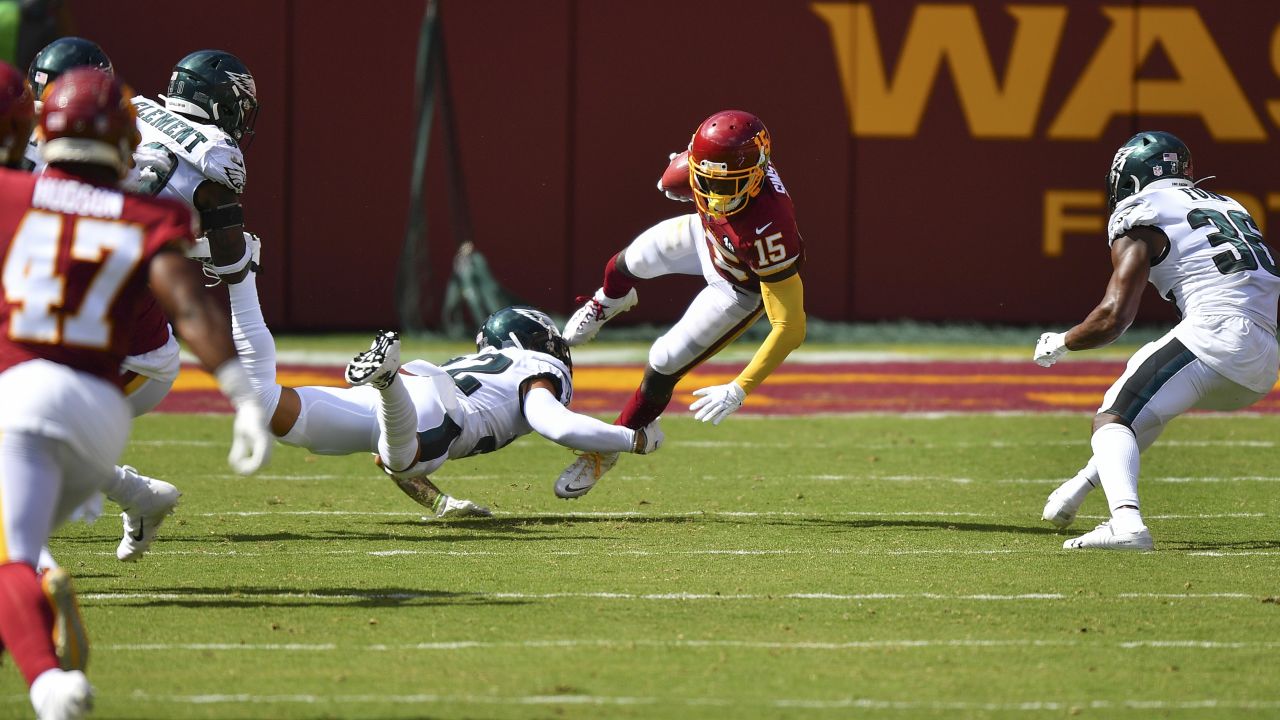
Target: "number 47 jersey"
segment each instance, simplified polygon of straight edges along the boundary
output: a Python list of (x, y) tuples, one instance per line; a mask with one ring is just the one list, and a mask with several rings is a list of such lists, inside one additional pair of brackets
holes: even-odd
[(148, 267), (152, 257), (168, 244), (185, 251), (193, 238), (190, 212), (176, 202), (124, 193), (113, 187), (90, 184), (51, 167), (42, 175), (0, 170), (0, 257), (3, 261), (0, 291), (0, 371), (31, 359), (44, 358), (118, 383), (120, 364), (127, 352), (136, 317), (135, 308), (148, 292)]
[(1254, 219), (1235, 199), (1188, 185), (1147, 190), (1119, 202), (1108, 223), (1108, 237), (1113, 241), (1134, 227), (1147, 226), (1160, 229), (1169, 240), (1164, 254), (1151, 259), (1150, 281), (1164, 298), (1173, 303), (1184, 320), (1174, 332), (1185, 345), (1214, 369), (1235, 382), (1259, 391), (1269, 390), (1275, 381), (1277, 302), (1280, 297), (1280, 270)]

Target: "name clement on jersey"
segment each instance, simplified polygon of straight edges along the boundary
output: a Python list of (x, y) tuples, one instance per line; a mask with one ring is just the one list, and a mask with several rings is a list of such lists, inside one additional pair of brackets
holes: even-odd
[(185, 142), (190, 138), (190, 143), (183, 146), (184, 151), (191, 153), (201, 142), (207, 142), (209, 138), (179, 117), (145, 99), (139, 98), (134, 100), (138, 119), (146, 123), (181, 144)]

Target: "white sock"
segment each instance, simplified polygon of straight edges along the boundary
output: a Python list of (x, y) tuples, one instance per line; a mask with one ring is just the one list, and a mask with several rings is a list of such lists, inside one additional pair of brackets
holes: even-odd
[(1096, 431), (1091, 438), (1095, 464), (1113, 516), (1113, 528), (1121, 532), (1133, 531), (1144, 526), (1140, 515), (1137, 489), (1140, 464), (1140, 454), (1137, 440), (1131, 429), (1118, 423), (1108, 423)]
[(42, 546), (37, 564), (37, 571), (42, 572), (60, 567), (56, 561), (47, 546)]
[(1095, 462), (1092, 456), (1087, 465), (1083, 468), (1072, 478), (1063, 483), (1060, 488), (1069, 494), (1074, 503), (1079, 505), (1092, 490), (1100, 486), (1100, 482)]
[(243, 281), (228, 286), (231, 308), (232, 335), (239, 358), (249, 377), (253, 387), (263, 404), (269, 417), (275, 412), (282, 391), (276, 380), (276, 350), (273, 338), (263, 316), (256, 287), (256, 273), (249, 272)]
[(110, 479), (101, 489), (106, 496), (114, 502), (120, 503), (122, 499), (127, 499), (133, 497), (139, 489), (147, 486), (146, 481), (135, 471), (131, 472), (124, 467), (116, 465)]
[(388, 387), (380, 390), (380, 400), (378, 408), (378, 421), (380, 432), (378, 444), (379, 454), (385, 466), (394, 471), (406, 470), (416, 462), (418, 453), (417, 418), (416, 408), (402, 379), (397, 374)]

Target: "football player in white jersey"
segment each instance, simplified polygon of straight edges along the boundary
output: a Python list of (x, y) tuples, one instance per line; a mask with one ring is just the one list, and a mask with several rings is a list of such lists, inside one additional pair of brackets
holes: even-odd
[(1063, 529), (1071, 524), (1089, 491), (1101, 484), (1110, 507), (1111, 518), (1092, 531), (1063, 543), (1066, 549), (1152, 550), (1153, 539), (1141, 516), (1137, 488), (1141, 452), (1150, 447), (1170, 420), (1190, 409), (1233, 410), (1244, 408), (1263, 398), (1275, 386), (1280, 359), (1276, 339), (1280, 270), (1253, 217), (1234, 199), (1196, 187), (1189, 148), (1167, 132), (1138, 133), (1117, 151), (1108, 178), (1110, 217), (1107, 230), (1114, 269), (1104, 297), (1084, 321), (1063, 333), (1043, 333), (1036, 347), (1033, 360), (1047, 368), (1068, 352), (1099, 347), (1115, 340), (1132, 324), (1147, 280), (1176, 307), (1183, 320), (1164, 337), (1141, 348), (1129, 361), (1124, 373), (1107, 392), (1095, 420), (1091, 442), (1093, 455), (1086, 467), (1050, 494), (1043, 512), (1044, 519)]
[(664, 439), (657, 421), (637, 430), (609, 424), (567, 409), (572, 396), (572, 362), (568, 346), (548, 315), (530, 307), (510, 307), (490, 315), (477, 336), (477, 353), (456, 358), (439, 367), (420, 360), (406, 364), (401, 374), (399, 338), (395, 332), (380, 332), (369, 350), (357, 356), (347, 367), (346, 378), (354, 387), (283, 387), (275, 383), (275, 370), (252, 377), (256, 392), (272, 413), (271, 429), (281, 442), (324, 455), (344, 455), (363, 452), (375, 453), (379, 464), (406, 493), (441, 516), (489, 515), (486, 509), (437, 493), (425, 478), (449, 460), (497, 451), (521, 436), (533, 431), (559, 444), (585, 452), (654, 452)]

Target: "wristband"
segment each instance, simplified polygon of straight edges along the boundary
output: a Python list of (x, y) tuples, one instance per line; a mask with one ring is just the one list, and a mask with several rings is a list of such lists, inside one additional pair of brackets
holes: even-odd
[(233, 357), (223, 363), (215, 370), (214, 375), (222, 393), (238, 408), (246, 402), (254, 401), (255, 395), (251, 381), (238, 357)]

